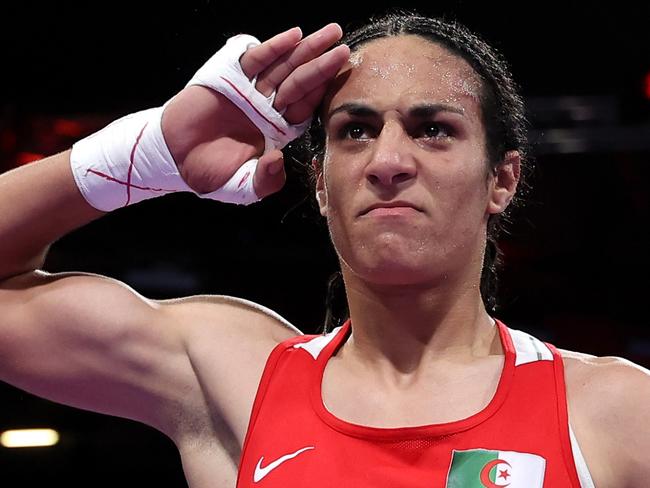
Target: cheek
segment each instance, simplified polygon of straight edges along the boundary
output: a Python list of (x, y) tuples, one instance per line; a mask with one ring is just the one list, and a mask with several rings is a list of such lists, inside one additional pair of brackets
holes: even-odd
[(444, 228), (451, 228), (479, 226), (487, 211), (488, 197), (488, 188), (484, 163), (480, 162), (451, 172), (443, 171), (438, 171), (433, 174), (433, 180), (429, 186), (431, 188), (430, 199), (431, 207), (437, 221), (441, 223)]
[(324, 188), (327, 196), (328, 207), (330, 212), (341, 212), (343, 208), (350, 207), (355, 197), (362, 189), (363, 179), (359, 173), (352, 161), (347, 160), (335, 160), (327, 155), (323, 167)]
[(359, 240), (359, 236), (353, 237), (355, 229), (354, 222), (354, 214), (358, 205), (357, 197), (360, 190), (358, 180), (353, 176), (351, 171), (335, 171), (331, 171), (332, 165), (342, 163), (339, 161), (335, 162), (330, 159), (324, 163), (324, 184), (327, 202), (326, 209), (326, 220), (331, 240), (337, 250), (346, 249), (352, 245), (352, 241)]

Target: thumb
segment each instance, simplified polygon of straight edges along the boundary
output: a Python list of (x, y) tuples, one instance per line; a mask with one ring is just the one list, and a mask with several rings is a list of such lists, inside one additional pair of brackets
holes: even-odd
[(256, 171), (253, 180), (253, 185), (257, 195), (261, 199), (280, 190), (284, 185), (286, 181), (286, 175), (284, 167), (284, 162), (282, 150), (274, 149), (260, 157), (258, 163)]

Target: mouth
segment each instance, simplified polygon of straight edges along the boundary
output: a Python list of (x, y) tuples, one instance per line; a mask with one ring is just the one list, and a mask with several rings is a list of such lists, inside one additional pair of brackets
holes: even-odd
[(403, 201), (396, 201), (392, 202), (378, 202), (368, 207), (359, 214), (359, 216), (369, 215), (384, 216), (391, 216), (408, 215), (413, 213), (422, 212), (422, 210), (409, 202)]

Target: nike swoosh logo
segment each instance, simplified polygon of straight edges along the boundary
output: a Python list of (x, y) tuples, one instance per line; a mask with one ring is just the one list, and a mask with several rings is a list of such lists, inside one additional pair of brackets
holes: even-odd
[(309, 446), (298, 450), (290, 454), (285, 455), (270, 463), (264, 467), (261, 466), (264, 458), (263, 455), (259, 460), (256, 466), (253, 479), (255, 483), (259, 482), (273, 470), (283, 463), (298, 456), (299, 455), (304, 452), (315, 448), (314, 446)]

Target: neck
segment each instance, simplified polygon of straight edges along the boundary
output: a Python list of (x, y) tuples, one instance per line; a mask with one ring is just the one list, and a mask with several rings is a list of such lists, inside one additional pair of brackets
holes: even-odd
[(390, 286), (376, 285), (366, 282), (344, 269), (344, 275), (353, 333), (346, 345), (346, 354), (380, 374), (390, 371), (399, 375), (410, 375), (418, 372), (423, 365), (430, 365), (439, 361), (467, 362), (480, 357), (502, 353), (500, 340), (494, 322), (484, 309), (477, 280), (442, 280), (434, 285), (410, 285)]

